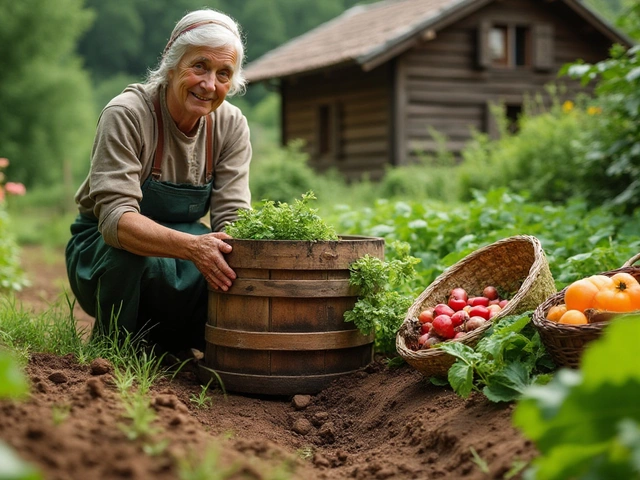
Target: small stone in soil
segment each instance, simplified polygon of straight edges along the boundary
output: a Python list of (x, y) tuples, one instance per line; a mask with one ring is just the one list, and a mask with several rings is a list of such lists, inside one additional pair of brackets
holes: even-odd
[(54, 383), (59, 384), (66, 383), (68, 382), (68, 378), (66, 374), (64, 372), (60, 371), (56, 371), (56, 372), (51, 373), (48, 378)]
[(102, 375), (111, 372), (111, 365), (109, 361), (105, 359), (101, 358), (96, 358), (91, 362), (90, 366), (90, 370), (92, 375)]
[(292, 404), (293, 406), (296, 410), (300, 410), (304, 409), (308, 407), (311, 401), (311, 396), (309, 395), (295, 395), (292, 400)]
[(313, 415), (311, 421), (316, 427), (320, 427), (322, 425), (328, 420), (329, 416), (327, 412), (318, 412)]
[(297, 433), (304, 436), (304, 435), (308, 434), (311, 430), (313, 428), (311, 424), (307, 419), (303, 418), (300, 418), (295, 421), (293, 425), (292, 430)]

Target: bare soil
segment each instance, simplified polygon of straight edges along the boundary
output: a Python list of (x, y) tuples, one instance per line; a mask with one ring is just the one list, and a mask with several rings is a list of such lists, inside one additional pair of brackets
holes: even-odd
[[(30, 398), (23, 402), (0, 401), (0, 438), (13, 447), (20, 456), (40, 469), (47, 480), (107, 479), (178, 480), (180, 463), (207, 457), (211, 478), (245, 479), (489, 479), (518, 478), (507, 474), (517, 462), (528, 462), (537, 454), (535, 447), (511, 426), (512, 404), (493, 404), (477, 393), (463, 400), (447, 388), (433, 386), (409, 365), (393, 369), (378, 361), (371, 364), (365, 371), (338, 380), (317, 395), (279, 398), (225, 394), (219, 389), (209, 390), (210, 404), (200, 408), (192, 399), (202, 391), (192, 368), (181, 371), (174, 379), (164, 378), (152, 388), (152, 405), (157, 415), (154, 435), (133, 440), (128, 439), (122, 426), (128, 424), (108, 365), (81, 365), (73, 357), (34, 353), (27, 368), (32, 387)], [(67, 288), (62, 252), (44, 252), (40, 247), (23, 248), (22, 263), (33, 284), (17, 297), (35, 313), (50, 306)], [(76, 310), (79, 323), (90, 326), (92, 318)], [(277, 476), (287, 470), (290, 477)]]

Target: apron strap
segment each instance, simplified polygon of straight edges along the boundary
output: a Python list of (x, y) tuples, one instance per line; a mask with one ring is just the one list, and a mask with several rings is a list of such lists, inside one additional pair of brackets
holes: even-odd
[[(159, 180), (162, 172), (162, 161), (164, 142), (164, 130), (161, 106), (159, 100), (159, 95), (155, 95), (153, 99), (153, 103), (156, 115), (158, 134), (157, 142), (153, 165), (151, 171), (152, 179)], [(213, 169), (213, 121), (210, 114), (205, 116), (206, 126), (206, 184), (211, 181)]]
[(159, 180), (161, 175), (161, 165), (163, 153), (164, 139), (164, 131), (162, 113), (159, 100), (159, 95), (155, 95), (153, 101), (156, 117), (156, 123), (158, 130), (158, 136), (155, 154), (154, 161), (151, 171), (151, 175), (154, 180)]
[(213, 121), (210, 114), (206, 114), (206, 183), (210, 183), (213, 173)]

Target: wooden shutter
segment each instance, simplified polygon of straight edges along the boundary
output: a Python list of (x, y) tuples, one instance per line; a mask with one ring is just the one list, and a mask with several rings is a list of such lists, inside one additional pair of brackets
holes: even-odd
[(555, 65), (554, 38), (554, 32), (553, 25), (549, 24), (537, 24), (533, 26), (532, 36), (533, 38), (533, 65), (537, 70), (546, 71), (552, 70)]
[(485, 69), (491, 67), (491, 55), (489, 45), (489, 37), (491, 28), (492, 26), (490, 21), (482, 21), (478, 27), (477, 38), (477, 64), (479, 68)]

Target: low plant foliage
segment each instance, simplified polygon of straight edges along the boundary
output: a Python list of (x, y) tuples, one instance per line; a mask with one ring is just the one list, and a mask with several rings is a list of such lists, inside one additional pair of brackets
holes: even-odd
[[(508, 316), (496, 322), (474, 348), (459, 342), (444, 342), (437, 347), (455, 357), (456, 361), (448, 371), (447, 381), (458, 395), (465, 398), (473, 391), (480, 391), (492, 402), (508, 402), (518, 399), (529, 385), (547, 383), (551, 377), (550, 373), (554, 365), (547, 353), (538, 334), (530, 323), (531, 311), (520, 315)], [(434, 383), (441, 384), (444, 382), (433, 379)]]
[(597, 478), (628, 479), (640, 477), (640, 380), (637, 358), (637, 340), (640, 336), (640, 316), (614, 320), (605, 330), (602, 338), (589, 344), (585, 350), (579, 370), (561, 369), (548, 385), (528, 387), (517, 405), (513, 417), (514, 423), (529, 438), (534, 441), (541, 455), (533, 461), (532, 469), (528, 470), (528, 479), (541, 478), (553, 480)]

